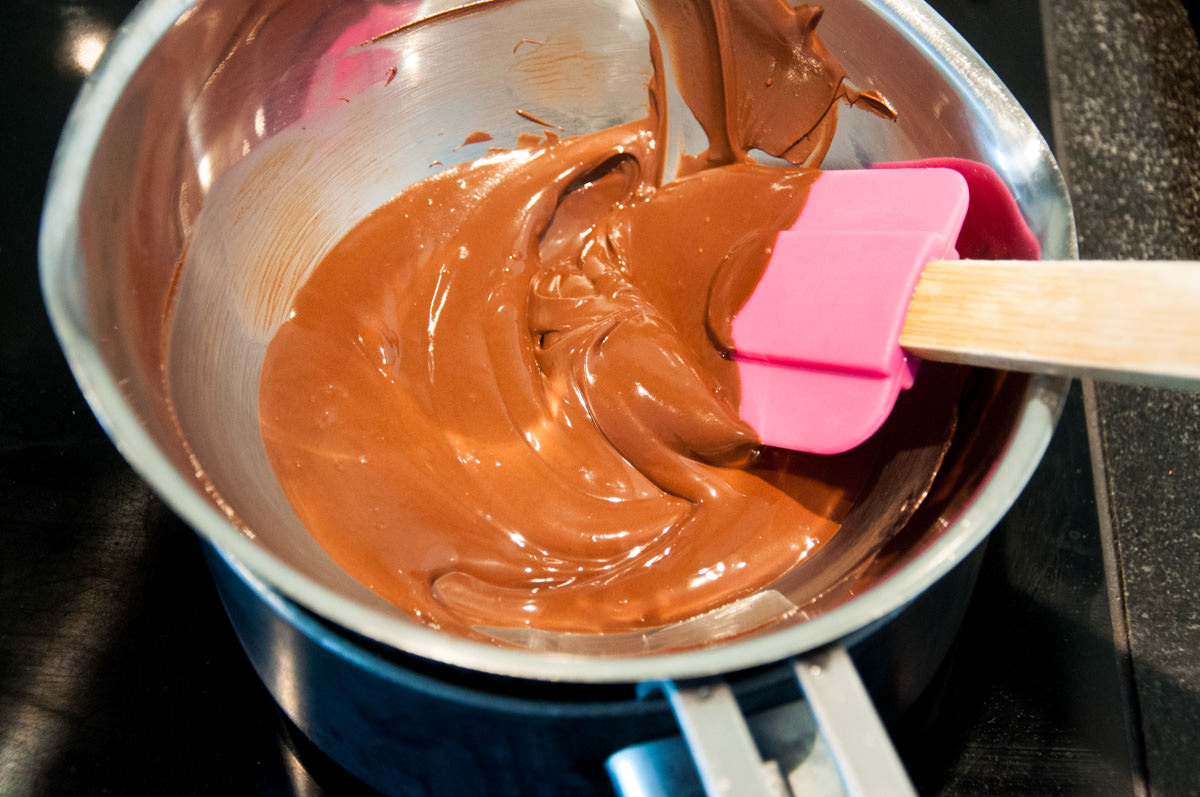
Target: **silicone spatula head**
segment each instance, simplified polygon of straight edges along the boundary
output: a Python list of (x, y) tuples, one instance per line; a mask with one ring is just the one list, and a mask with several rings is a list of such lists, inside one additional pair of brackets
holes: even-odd
[(900, 348), (899, 338), (908, 304), (926, 262), (958, 257), (954, 246), (968, 206), (967, 182), (956, 170), (938, 168), (826, 171), (815, 180), (796, 225), (778, 236), (768, 266), (748, 301), (732, 319), (730, 332), (741, 383), (741, 416), (768, 445), (829, 455), (851, 449), (869, 438), (889, 415), (900, 390), (911, 386), (918, 363)]

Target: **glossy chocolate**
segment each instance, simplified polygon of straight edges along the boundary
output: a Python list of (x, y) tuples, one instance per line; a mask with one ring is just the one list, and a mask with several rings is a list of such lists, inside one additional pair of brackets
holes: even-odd
[[(797, 568), (825, 544), (862, 489), (869, 467), (845, 470), (811, 457), (763, 449), (739, 418), (737, 370), (711, 341), (710, 329), (745, 300), (766, 263), (772, 235), (796, 220), (815, 170), (761, 166), (749, 158), (753, 148), (811, 166), (826, 151), (840, 103), (862, 101), (813, 32), (820, 10), (775, 2), (655, 3), (653, 40), (665, 42), (685, 96), (709, 137), (709, 150), (689, 159), (686, 176), (662, 186), (657, 140), (665, 124), (661, 78), (652, 82), (649, 118), (586, 136), (561, 138), (552, 130), (415, 184), (362, 222), (315, 269), (266, 353), (259, 396), (263, 440), (284, 491), (311, 533), (342, 567), (384, 597), (430, 625), (467, 634), (479, 626), (523, 626), (571, 632), (626, 632), (680, 621), (754, 592)], [(888, 115), (887, 103), (870, 94), (869, 109)]]

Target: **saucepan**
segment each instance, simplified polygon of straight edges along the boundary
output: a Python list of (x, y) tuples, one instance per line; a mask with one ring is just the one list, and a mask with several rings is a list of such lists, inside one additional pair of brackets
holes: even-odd
[[(487, 14), (430, 3), (356, 0), (145, 0), (122, 26), (69, 116), (51, 175), (40, 242), (43, 291), (50, 316), (80, 387), (116, 446), (145, 480), (200, 535), (235, 627), (259, 674), (296, 725), (349, 770), (381, 790), (410, 793), (438, 780), (436, 762), (476, 761), (479, 793), (555, 793), (592, 784), (605, 759), (618, 788), (643, 780), (667, 783), (666, 747), (639, 747), (682, 732), (708, 792), (766, 793), (783, 782), (859, 790), (903, 788), (904, 778), (879, 723), (900, 713), (928, 681), (960, 620), (983, 542), (1031, 476), (1053, 431), (1068, 386), (1064, 378), (972, 371), (951, 407), (919, 396), (899, 411), (891, 433), (910, 440), (892, 461), (876, 463), (875, 485), (845, 526), (863, 529), (840, 554), (860, 560), (823, 601), (743, 626), (743, 613), (677, 643), (614, 640), (581, 647), (541, 638), (483, 641), (446, 634), (413, 621), (339, 569), (304, 530), (270, 471), (257, 425), (256, 394), (264, 348), (312, 266), (355, 222), (431, 171), (477, 156), (472, 133), (487, 130), (495, 147), (514, 143), (536, 115), (575, 132), (587, 132), (645, 116), (651, 66), (647, 30), (635, 0), (499, 0)], [(988, 163), (1008, 185), (1048, 259), (1076, 257), (1073, 220), (1063, 181), (1046, 144), (1009, 92), (963, 40), (920, 0), (828, 0), (819, 33), (860, 87), (880, 89), (901, 112), (897, 122), (847, 111), (824, 163), (831, 168), (948, 155)], [(424, 750), (423, 780), (410, 773), (397, 750)], [(552, 750), (550, 771), (521, 756), (533, 744)], [(822, 781), (824, 760), (834, 760), (841, 775)]]

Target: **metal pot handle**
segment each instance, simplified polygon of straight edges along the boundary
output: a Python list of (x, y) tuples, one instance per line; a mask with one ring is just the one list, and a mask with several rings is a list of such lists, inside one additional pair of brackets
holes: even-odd
[(917, 794), (846, 649), (840, 645), (833, 645), (794, 661), (795, 673), (843, 783), (847, 795), (895, 795), (899, 797)]
[[(806, 795), (813, 792), (851, 797), (870, 795), (915, 795), (915, 790), (844, 646), (832, 645), (792, 662), (816, 736), (802, 766), (806, 771), (802, 779)], [(790, 794), (787, 778), (774, 758), (764, 762), (760, 749), (727, 681), (716, 679), (694, 682), (665, 682), (661, 685), (678, 720), (705, 794), (709, 797), (732, 795), (751, 797), (784, 797)], [(614, 785), (622, 796), (677, 794), (676, 787), (664, 782), (679, 765), (663, 763), (668, 748), (654, 742), (618, 752), (608, 762)], [(792, 713), (792, 724), (805, 723), (804, 714)]]

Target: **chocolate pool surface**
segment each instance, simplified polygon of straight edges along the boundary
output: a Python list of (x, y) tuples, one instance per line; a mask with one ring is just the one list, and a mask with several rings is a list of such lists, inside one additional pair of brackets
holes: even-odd
[[(533, 136), (418, 182), (367, 218), (314, 270), (267, 351), (259, 395), (260, 424), (273, 469), (300, 519), (343, 569), (416, 618), (444, 630), (521, 626), (582, 633), (630, 631), (676, 623), (762, 589), (817, 554), (888, 451), (877, 443), (856, 456), (832, 461), (762, 450), (752, 430), (738, 419), (738, 370), (711, 341), (710, 321), (730, 318), (748, 296), (768, 260), (774, 235), (798, 218), (815, 169), (759, 166), (749, 155), (755, 149), (802, 165), (819, 162), (835, 132), (839, 105), (857, 105), (888, 118), (895, 113), (880, 96), (854, 90), (815, 32), (821, 11), (773, 2), (653, 5), (652, 52), (662, 42), (685, 99), (708, 134), (708, 150), (686, 156), (681, 178), (663, 185), (666, 114), (662, 64), (647, 89), (650, 113), (644, 121), (582, 136)], [(710, 294), (728, 304), (713, 312)]]

